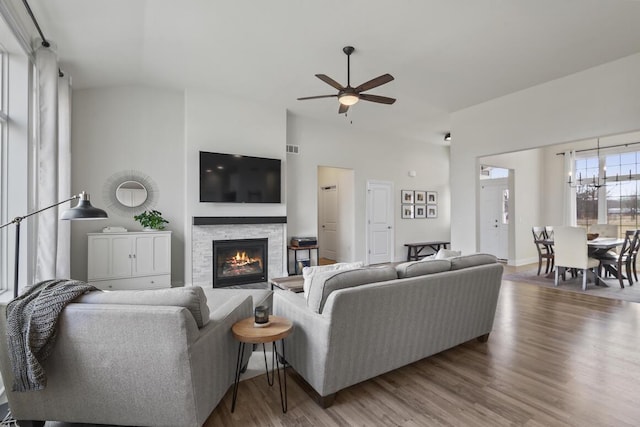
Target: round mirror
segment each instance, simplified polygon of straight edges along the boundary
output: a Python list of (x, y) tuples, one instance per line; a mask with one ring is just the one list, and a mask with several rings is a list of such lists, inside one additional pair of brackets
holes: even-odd
[(123, 216), (130, 217), (141, 213), (146, 210), (151, 209), (157, 204), (159, 195), (157, 185), (151, 177), (142, 172), (134, 170), (125, 170), (114, 174), (105, 181), (102, 194), (104, 202), (111, 212), (117, 213)]
[(144, 185), (137, 181), (128, 180), (121, 183), (116, 190), (116, 199), (123, 205), (127, 207), (138, 207), (146, 202), (148, 195), (147, 190)]

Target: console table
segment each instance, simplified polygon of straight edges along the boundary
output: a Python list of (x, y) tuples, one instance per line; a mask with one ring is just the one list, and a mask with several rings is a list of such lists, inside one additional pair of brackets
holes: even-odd
[[(302, 267), (305, 266), (300, 264), (304, 261), (308, 261), (307, 267), (311, 265), (312, 251), (315, 251), (316, 255), (316, 263), (318, 260), (318, 245), (308, 246), (296, 246), (288, 245), (288, 263), (290, 266), (291, 260), (291, 256), (293, 253), (294, 274), (298, 275), (302, 273)], [(297, 254), (299, 251), (307, 252), (307, 258), (299, 260)]]
[(303, 292), (304, 280), (301, 276), (297, 276), (292, 276), (278, 278), (274, 278), (270, 279), (270, 285), (272, 292), (275, 287), (283, 290), (287, 290), (292, 292), (297, 293)]
[(426, 253), (421, 252), (427, 248), (432, 249), (436, 253), (442, 248), (446, 249), (450, 242), (446, 241), (429, 241), (431, 242), (408, 243), (403, 245), (408, 248), (407, 261), (418, 260), (428, 255), (430, 255)]

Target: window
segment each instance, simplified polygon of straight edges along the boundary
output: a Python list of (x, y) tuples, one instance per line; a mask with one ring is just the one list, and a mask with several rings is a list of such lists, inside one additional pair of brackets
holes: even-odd
[[(34, 169), (29, 165), (30, 147), (30, 137), (29, 132), (33, 122), (30, 118), (30, 101), (33, 77), (29, 57), (7, 39), (1, 41), (6, 44), (0, 45), (0, 84), (2, 97), (0, 99), (0, 224), (4, 224), (15, 217), (29, 211), (29, 173)], [(13, 289), (15, 260), (15, 226), (9, 226), (0, 230), (0, 292)], [(20, 242), (20, 250), (19, 277), (22, 284), (28, 283), (30, 279), (29, 274), (28, 258), (30, 231), (28, 226), (23, 223)]]
[(576, 160), (576, 173), (579, 183), (581, 178), (583, 185), (576, 188), (577, 208), (577, 224), (583, 226), (599, 223), (617, 224), (619, 236), (623, 236), (626, 231), (640, 228), (639, 208), (638, 197), (640, 193), (640, 151), (628, 151), (608, 154), (602, 154)]
[[(7, 208), (8, 198), (7, 183), (8, 182), (7, 131), (7, 55), (4, 51), (0, 50), (0, 223), (3, 224), (7, 222)], [(0, 235), (0, 292), (7, 289), (7, 284), (9, 280), (8, 269), (8, 241), (7, 230), (5, 227)]]

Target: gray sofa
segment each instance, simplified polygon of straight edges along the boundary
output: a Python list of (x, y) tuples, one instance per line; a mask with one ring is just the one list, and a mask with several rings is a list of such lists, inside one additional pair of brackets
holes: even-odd
[(285, 340), (285, 353), (287, 361), (317, 393), (315, 397), (321, 406), (326, 407), (332, 403), (337, 391), (434, 354), (475, 338), (485, 342), (492, 328), (500, 288), (503, 269), (494, 256), (485, 254), (475, 254), (442, 260), (424, 260), (400, 264), (320, 273), (313, 275), (306, 294), (281, 291), (274, 292), (273, 313), (291, 319), (294, 324), (294, 333)]
[[(93, 292), (84, 295), (64, 309), (59, 320), (57, 340), (52, 355), (43, 364), (47, 377), (47, 387), (42, 391), (12, 392), (13, 375), (6, 345), (0, 346), (0, 370), (7, 392), (10, 409), (15, 419), (28, 421), (20, 425), (41, 425), (44, 420), (86, 423), (146, 426), (201, 426), (233, 383), (238, 347), (231, 333), (232, 323), (252, 315), (254, 304), (271, 304), (271, 290), (224, 290), (188, 287), (161, 290)], [(6, 303), (0, 306), (0, 336), (6, 337)]]

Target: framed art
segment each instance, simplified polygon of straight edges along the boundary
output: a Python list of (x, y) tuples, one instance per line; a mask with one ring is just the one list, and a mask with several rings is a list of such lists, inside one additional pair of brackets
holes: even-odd
[(426, 217), (429, 218), (437, 218), (437, 205), (427, 205), (426, 208)]
[(414, 216), (414, 218), (426, 218), (426, 206), (424, 205), (415, 205)]
[(434, 205), (438, 203), (437, 200), (437, 192), (428, 191), (426, 194), (427, 201), (425, 202), (428, 204), (434, 204)]
[(402, 207), (402, 218), (405, 219), (410, 219), (414, 218), (414, 205), (410, 204), (403, 204)]
[(403, 204), (410, 204), (414, 203), (414, 191), (410, 190), (402, 190), (401, 193), (401, 199)]
[(417, 204), (426, 204), (426, 192), (424, 191), (414, 191), (414, 203)]

